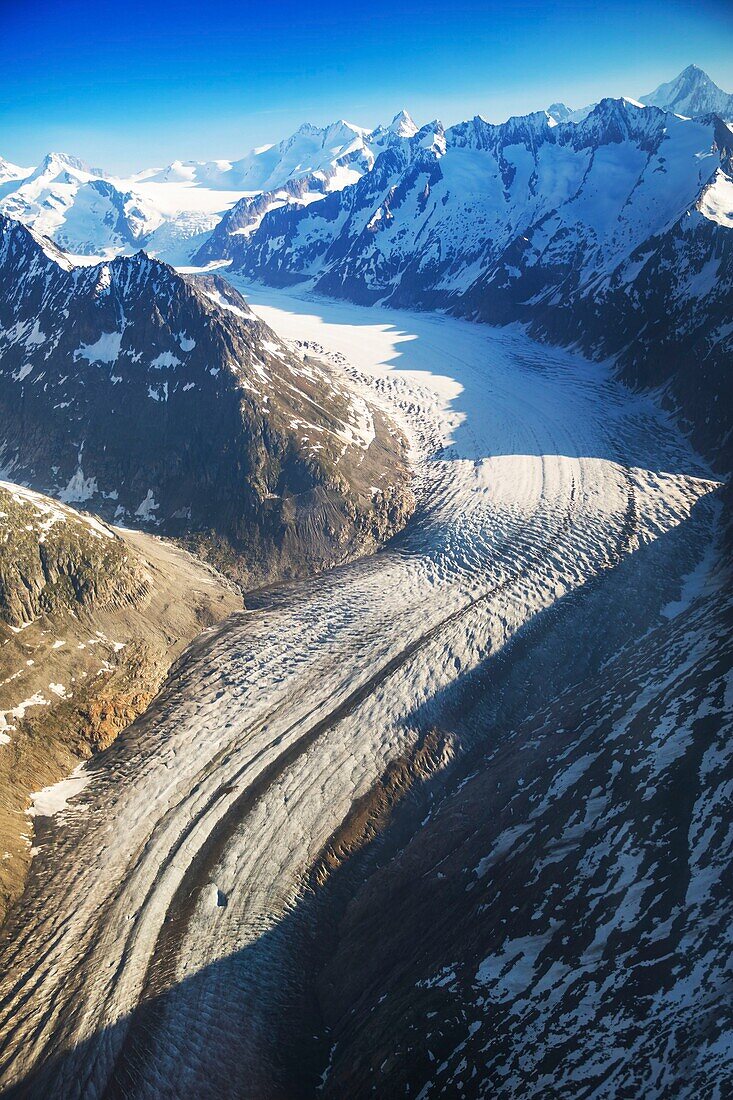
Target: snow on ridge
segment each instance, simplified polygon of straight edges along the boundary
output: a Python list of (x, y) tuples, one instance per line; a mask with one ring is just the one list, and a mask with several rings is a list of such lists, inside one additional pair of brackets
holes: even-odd
[(698, 208), (705, 218), (727, 228), (733, 228), (733, 178), (721, 169), (718, 169), (712, 181), (701, 197)]
[[(57, 500), (16, 483), (0, 479), (0, 489), (9, 493), (15, 503), (33, 507), (39, 519), (38, 530), (41, 541), (53, 525), (71, 521), (83, 524), (97, 537), (115, 539), (114, 533), (100, 521), (96, 517), (63, 507), (66, 502), (89, 500), (96, 491), (96, 478), (85, 479), (80, 466), (65, 490), (60, 493)], [(0, 514), (0, 526), (5, 517)]]

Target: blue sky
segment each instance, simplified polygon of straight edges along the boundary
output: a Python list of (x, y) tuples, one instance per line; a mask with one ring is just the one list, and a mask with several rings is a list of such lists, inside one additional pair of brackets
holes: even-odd
[(727, 91), (733, 90), (733, 4), (728, 0), (648, 0), (525, 2), (482, 0), (389, 0), (293, 2), (126, 0), (36, 0), (28, 4), (0, 0), (0, 23), (4, 45), (0, 121), (0, 155), (20, 164), (34, 164), (50, 149), (62, 149), (115, 172), (184, 159), (240, 156), (253, 146), (284, 137), (305, 120), (320, 124), (341, 117), (367, 126), (388, 119), (404, 105), (419, 122), (438, 117), (448, 124), (479, 113), (496, 122), (561, 99), (576, 107), (604, 95), (641, 95), (694, 61)]

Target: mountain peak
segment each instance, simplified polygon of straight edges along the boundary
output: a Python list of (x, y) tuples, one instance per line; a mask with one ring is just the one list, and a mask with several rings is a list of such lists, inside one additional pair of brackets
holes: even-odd
[(52, 151), (47, 154), (29, 178), (33, 180), (45, 177), (52, 178), (70, 170), (74, 172), (79, 172), (92, 176), (100, 174), (78, 158), (68, 153)]
[(394, 117), (387, 129), (401, 137), (412, 137), (418, 132), (418, 128), (411, 116), (405, 109), (401, 109)]
[(707, 114), (717, 114), (725, 120), (733, 119), (733, 96), (720, 89), (705, 71), (694, 64), (690, 64), (671, 81), (661, 84), (652, 92), (640, 97), (641, 102), (648, 106), (656, 106), (669, 111), (689, 117)]
[(64, 152), (53, 151), (46, 154), (39, 168), (54, 169), (57, 167), (72, 168), (79, 171), (92, 172), (88, 165), (79, 158)]
[(554, 102), (546, 110), (547, 115), (557, 123), (568, 121), (573, 113), (571, 108), (562, 102)]
[(30, 173), (30, 169), (23, 168), (11, 162), (0, 156), (0, 181), (14, 180), (15, 179), (20, 180)]

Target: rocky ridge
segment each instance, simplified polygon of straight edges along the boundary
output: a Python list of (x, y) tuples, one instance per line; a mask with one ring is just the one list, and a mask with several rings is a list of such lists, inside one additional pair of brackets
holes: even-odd
[(82, 503), (106, 519), (177, 537), (249, 586), (327, 566), (373, 548), (402, 525), (412, 506), (402, 438), (387, 419), (320, 362), (282, 343), (252, 312), (231, 285), (214, 276), (184, 277), (142, 253), (93, 267), (73, 267), (52, 244), (4, 218), (0, 222), (0, 280), (5, 289), (0, 306), (0, 461), (7, 475), (69, 503)]

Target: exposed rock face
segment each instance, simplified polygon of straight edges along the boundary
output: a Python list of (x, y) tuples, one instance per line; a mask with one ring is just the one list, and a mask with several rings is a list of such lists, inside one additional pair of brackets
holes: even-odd
[(0, 618), (10, 626), (19, 630), (42, 615), (65, 613), (95, 606), (110, 606), (127, 602), (143, 595), (147, 585), (145, 575), (137, 566), (124, 542), (107, 527), (47, 498), (8, 483), (0, 483), (0, 527), (2, 534), (0, 545)]
[(284, 346), (227, 283), (215, 277), (187, 279), (141, 253), (95, 267), (73, 268), (53, 246), (14, 222), (0, 219), (0, 436), (3, 440), (2, 464), (15, 480), (26, 482), (67, 502), (83, 502), (104, 517), (183, 538), (249, 585), (333, 564), (374, 547), (403, 523), (411, 507), (402, 441), (385, 417), (346, 387), (326, 367)]
[(0, 485), (0, 854), (0, 922), (13, 898), (20, 892), (30, 856), (30, 822), (24, 817), (30, 794), (60, 780), (80, 760), (106, 745), (146, 707), (176, 656), (198, 632), (242, 605), (235, 589), (189, 555), (145, 534), (119, 533), (98, 520), (20, 486), (4, 483)]
[(397, 306), (440, 308), (492, 323), (522, 322), (544, 339), (576, 345), (596, 357), (617, 357), (626, 379), (642, 387), (666, 387), (666, 398), (692, 430), (695, 442), (725, 471), (733, 461), (733, 444), (720, 416), (731, 400), (730, 360), (733, 335), (731, 241), (733, 234), (733, 131), (714, 115), (686, 121), (659, 109), (606, 98), (580, 122), (559, 123), (545, 111), (494, 126), (478, 118), (443, 132), (435, 125), (382, 154), (359, 182), (306, 207), (285, 206), (267, 213), (251, 233), (231, 239), (226, 253), (237, 269), (277, 286), (311, 278), (317, 291), (365, 303), (384, 301)]

